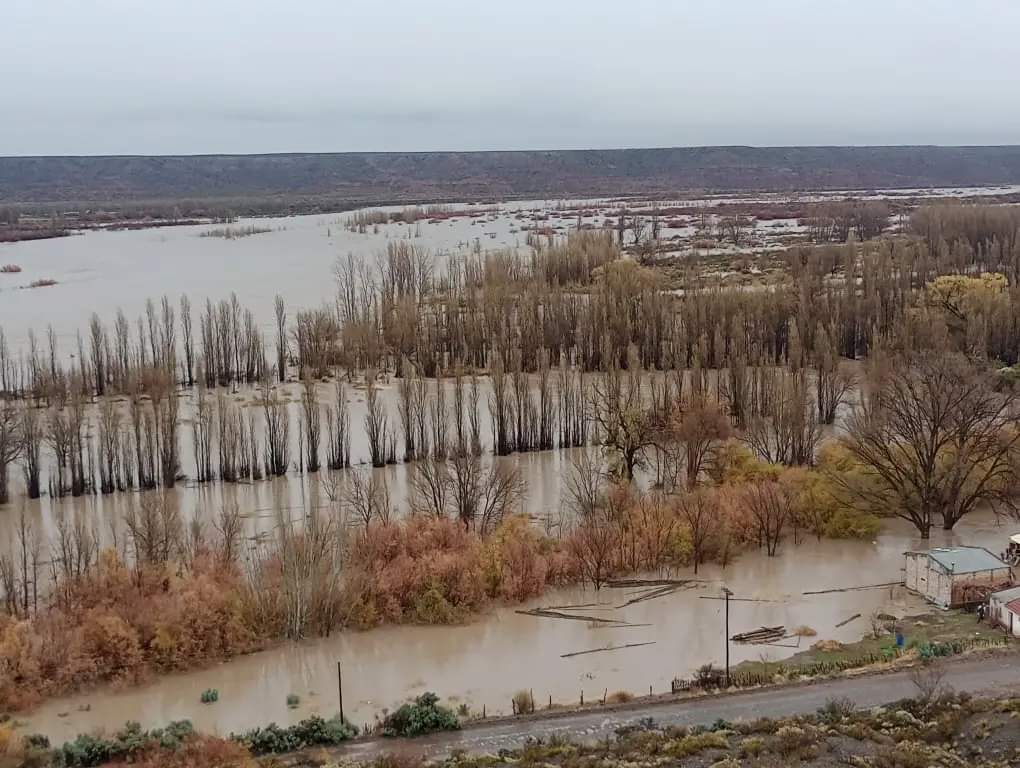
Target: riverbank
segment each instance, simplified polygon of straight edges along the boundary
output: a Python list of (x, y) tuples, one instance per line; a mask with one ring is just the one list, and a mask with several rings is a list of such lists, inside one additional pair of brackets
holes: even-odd
[[(713, 709), (687, 718), (680, 711), (660, 712), (661, 718), (607, 717), (600, 728), (579, 720), (556, 732), (538, 728), (529, 741), (493, 738), (459, 753), (456, 764), (468, 768), (488, 767), (498, 752), (500, 760), (520, 766), (607, 766), (651, 764), (667, 759), (682, 760), (685, 766), (737, 768), (741, 765), (782, 766), (794, 763), (808, 766), (863, 765), (902, 766), (939, 765), (1002, 766), (1010, 763), (1020, 742), (1014, 727), (1020, 702), (1015, 692), (982, 698), (947, 694), (931, 702), (901, 688), (882, 686), (885, 706), (863, 709), (870, 705), (848, 697), (832, 697), (819, 704), (817, 697), (804, 697), (792, 712), (761, 706), (772, 716), (706, 719), (726, 709)], [(352, 759), (377, 765), (419, 765), (441, 761), (447, 753), (431, 750), (414, 753), (403, 750), (396, 752), (363, 753)], [(348, 752), (336, 762), (291, 762), (295, 766), (315, 765), (327, 768), (350, 764), (352, 757)], [(885, 762), (869, 762), (882, 754), (890, 758)], [(495, 743), (513, 744), (494, 750)]]
[[(511, 712), (510, 698), (522, 688), (533, 690), (537, 704), (575, 705), (583, 694), (587, 703), (618, 691), (633, 695), (669, 691), (674, 677), (692, 677), (703, 663), (723, 664), (723, 603), (715, 598), (723, 583), (738, 596), (763, 601), (731, 603), (731, 628), (735, 633), (761, 626), (814, 627), (820, 639), (847, 644), (858, 642), (869, 628), (866, 619), (836, 627), (853, 613), (916, 616), (930, 609), (903, 587), (802, 596), (806, 582), (818, 587), (852, 586), (864, 571), (877, 582), (897, 580), (903, 552), (920, 544), (906, 526), (892, 522), (875, 542), (808, 540), (773, 559), (754, 549), (726, 567), (710, 563), (700, 569), (698, 586), (607, 613), (603, 604), (582, 612), (620, 619), (633, 626), (609, 626), (519, 614), (518, 609), (599, 603), (621, 604), (617, 591), (557, 587), (519, 606), (494, 605), (469, 621), (453, 626), (396, 625), (365, 631), (336, 632), (331, 637), (281, 645), (198, 670), (165, 674), (143, 686), (114, 689), (107, 687), (49, 701), (22, 718), (21, 732), (43, 732), (56, 743), (98, 728), (115, 729), (131, 718), (152, 729), (173, 720), (190, 719), (201, 732), (228, 734), (271, 722), (290, 726), (312, 715), (330, 716), (337, 711), (337, 661), (343, 663), (344, 713), (360, 726), (371, 723), (377, 714), (432, 689), (453, 706), (490, 716)], [(1003, 534), (991, 515), (967, 520), (956, 533), (932, 539), (932, 547), (961, 541), (992, 546)], [(772, 664), (808, 648), (808, 639), (798, 649), (731, 645), (731, 663), (758, 661), (766, 651)], [(563, 653), (648, 642), (646, 646), (562, 658)], [(213, 687), (220, 693), (217, 705), (201, 705), (201, 693)], [(292, 692), (301, 699), (297, 708), (288, 708), (285, 697)], [(682, 569), (674, 577), (694, 576)]]
[[(930, 715), (948, 702), (954, 711), (1001, 712), (1015, 719), (1018, 706), (972, 708), (972, 695), (1016, 698), (1020, 693), (1020, 669), (1015, 646), (1008, 650), (986, 651), (936, 663), (911, 662), (909, 669), (871, 669), (867, 673), (712, 694), (650, 697), (621, 703), (543, 711), (530, 715), (469, 720), (453, 730), (445, 729), (417, 738), (385, 738), (377, 732), (351, 739), (351, 729), (336, 720), (308, 719), (292, 729), (271, 727), (228, 739), (197, 733), (188, 721), (147, 733), (130, 723), (113, 738), (98, 736), (81, 737), (58, 749), (68, 765), (135, 764), (158, 766), (258, 766), (245, 750), (276, 753), (260, 761), (263, 765), (303, 767), (376, 762), (439, 760), (456, 753), (461, 761), (484, 755), (509, 755), (514, 750), (553, 746), (605, 744), (607, 739), (625, 738), (632, 733), (665, 730), (673, 740), (696, 736), (701, 747), (723, 748), (718, 740), (703, 744), (702, 734), (752, 733), (762, 724), (761, 712), (769, 712), (767, 734), (775, 734), (784, 726), (783, 719), (806, 716), (808, 726), (817, 720), (830, 727), (844, 720), (909, 711), (914, 719)], [(5, 746), (31, 754), (42, 765), (49, 750), (44, 739), (32, 736), (19, 741), (7, 727), (0, 730)], [(982, 724), (983, 740), (998, 728)], [(704, 749), (686, 750), (675, 757), (691, 757)], [(319, 746), (303, 749), (285, 746), (303, 742)], [(882, 726), (883, 734), (896, 725), (896, 718)], [(874, 708), (896, 701), (893, 709)]]

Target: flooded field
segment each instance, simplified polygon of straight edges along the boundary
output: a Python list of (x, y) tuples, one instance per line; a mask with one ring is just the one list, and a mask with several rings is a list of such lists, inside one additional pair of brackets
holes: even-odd
[[(853, 640), (868, 630), (868, 616), (877, 610), (902, 616), (925, 608), (899, 588), (804, 596), (802, 591), (898, 581), (903, 551), (919, 545), (907, 527), (894, 520), (876, 541), (785, 541), (777, 558), (749, 551), (725, 569), (706, 565), (703, 586), (613, 612), (636, 626), (609, 628), (522, 615), (501, 607), (462, 627), (390, 627), (283, 646), (201, 671), (170, 676), (146, 686), (51, 701), (27, 718), (26, 730), (44, 732), (56, 741), (99, 727), (113, 728), (132, 718), (147, 726), (187, 717), (201, 729), (223, 733), (275, 721), (282, 723), (336, 710), (336, 663), (343, 663), (345, 713), (361, 724), (409, 697), (429, 689), (474, 711), (507, 712), (514, 691), (531, 687), (537, 701), (567, 704), (620, 690), (637, 693), (668, 690), (670, 679), (724, 658), (721, 605), (715, 598), (724, 584), (738, 595), (764, 601), (734, 603), (731, 625), (735, 632), (770, 624), (813, 627), (823, 639)], [(73, 368), (78, 334), (95, 311), (109, 327), (119, 306), (133, 319), (144, 312), (147, 297), (190, 295), (194, 307), (235, 293), (268, 337), (273, 334), (273, 297), (282, 295), (290, 311), (334, 302), (333, 263), (350, 252), (372, 259), (395, 240), (406, 240), (434, 254), (438, 268), (451, 254), (498, 249), (526, 249), (529, 234), (553, 236), (578, 228), (610, 227), (621, 201), (538, 201), (458, 207), (440, 217), (350, 227), (350, 214), (243, 220), (229, 226), (246, 231), (239, 237), (208, 236), (222, 224), (125, 231), (94, 231), (70, 237), (0, 246), (0, 264), (18, 264), (21, 272), (0, 275), (0, 323), (15, 354), (25, 348), (30, 328), (41, 338), (52, 324), (63, 366)], [(250, 536), (332, 505), (330, 473), (303, 474), (292, 469), (286, 476), (257, 482), (196, 484), (192, 440), (197, 389), (180, 391), (180, 477), (174, 489), (26, 500), (19, 471), (12, 479), (12, 502), (0, 509), (0, 548), (11, 543), (16, 512), (24, 508), (45, 552), (60, 517), (84, 518), (107, 546), (117, 539), (126, 512), (157, 492), (178, 509), (182, 520), (210, 523), (221, 508), (237, 505)], [(538, 524), (555, 531), (564, 513), (564, 481), (577, 448), (517, 454), (490, 460), (516, 465), (526, 488), (522, 508)], [(364, 386), (357, 377), (347, 389), (352, 437), (350, 471), (373, 471), (386, 478), (395, 515), (407, 511), (412, 465), (400, 464), (369, 470)], [(999, 550), (1011, 530), (998, 527), (991, 517), (966, 518), (949, 537), (939, 530), (930, 544), (960, 541)], [(754, 221), (750, 245), (733, 252), (769, 251), (798, 240), (803, 231), (796, 218)], [(645, 216), (660, 207), (836, 199), (841, 193), (625, 203)], [(683, 214), (663, 223), (660, 236), (674, 253), (689, 253), (699, 232), (698, 215)], [(600, 603), (591, 610), (607, 610), (626, 599), (616, 592), (570, 589), (547, 593), (541, 605)], [(292, 461), (297, 462), (301, 386), (293, 381), (277, 388), (290, 413)], [(480, 382), (480, 436), (487, 462), (494, 446), (487, 404), (492, 383), (484, 376)], [(733, 646), (733, 661), (783, 658), (797, 651), (795, 647)], [(226, 399), (240, 408), (259, 409), (257, 390), (246, 386), (220, 389)], [(389, 418), (397, 417), (397, 384), (383, 376), (379, 393)], [(651, 644), (562, 659), (562, 654), (628, 643)], [(335, 399), (333, 382), (316, 383), (320, 405)], [(207, 688), (219, 689), (219, 704), (201, 706), (198, 695)], [(927, 190), (925, 196), (983, 194), (993, 190)], [(40, 280), (56, 280), (49, 288), (22, 288)], [(300, 696), (300, 707), (287, 709), (287, 694)], [(857, 612), (863, 617), (836, 629), (836, 625)]]
[[(921, 544), (903, 524), (893, 521), (875, 542), (805, 540), (798, 545), (786, 542), (775, 559), (751, 550), (726, 568), (707, 566), (700, 571), (701, 587), (613, 611), (624, 599), (620, 590), (553, 590), (533, 605), (599, 604), (587, 612), (646, 626), (604, 628), (577, 621), (520, 616), (513, 608), (499, 608), (465, 625), (449, 627), (396, 626), (361, 632), (344, 632), (330, 638), (282, 646), (204, 670), (165, 677), (152, 684), (122, 691), (103, 691), (51, 701), (26, 718), (23, 727), (60, 740), (97, 727), (114, 728), (133, 718), (148, 726), (188, 717), (201, 729), (224, 734), (268, 722), (290, 723), (314, 713), (332, 715), (337, 709), (337, 661), (342, 664), (345, 714), (358, 723), (370, 723), (375, 715), (429, 689), (476, 712), (509, 713), (512, 694), (523, 688), (532, 688), (537, 703), (576, 704), (583, 690), (586, 701), (621, 690), (636, 694), (668, 691), (673, 676), (688, 676), (702, 663), (724, 661), (722, 601), (701, 598), (718, 597), (724, 584), (738, 596), (775, 602), (731, 602), (731, 630), (738, 633), (764, 625), (810, 626), (819, 636), (799, 641), (802, 650), (818, 639), (857, 640), (870, 630), (870, 614), (879, 611), (902, 617), (929, 610), (922, 601), (900, 587), (806, 596), (801, 592), (891, 582), (900, 579), (904, 551)], [(1012, 528), (998, 526), (993, 517), (979, 515), (962, 523), (948, 536), (936, 531), (930, 545), (966, 542), (999, 551)], [(731, 662), (783, 659), (799, 648), (731, 644)], [(654, 645), (561, 658), (562, 653), (647, 641)], [(198, 699), (205, 688), (219, 689), (219, 703), (203, 706)], [(287, 709), (287, 694), (299, 695), (300, 707)], [(838, 629), (834, 626), (857, 613), (863, 616)]]
[[(224, 226), (215, 224), (118, 231), (93, 231), (62, 238), (0, 245), (0, 263), (20, 266), (19, 273), (0, 274), (0, 320), (13, 350), (23, 349), (30, 327), (42, 338), (49, 323), (57, 334), (65, 362), (73, 355), (77, 330), (84, 332), (93, 311), (108, 325), (120, 306), (130, 319), (140, 315), (148, 298), (189, 296), (197, 311), (207, 297), (215, 301), (235, 292), (243, 305), (251, 308), (267, 333), (272, 327), (274, 297), (279, 293), (290, 308), (312, 308), (334, 300), (332, 268), (337, 257), (353, 253), (371, 257), (384, 251), (389, 241), (405, 238), (438, 257), (475, 249), (525, 248), (528, 233), (563, 234), (577, 227), (612, 227), (621, 206), (644, 217), (647, 227), (655, 209), (708, 207), (722, 203), (737, 205), (837, 200), (850, 195), (872, 199), (961, 196), (1012, 192), (1009, 187), (856, 192), (807, 192), (799, 195), (711, 196), (706, 198), (650, 201), (630, 200), (515, 201), (489, 205), (461, 205), (449, 207), (456, 215), (369, 226), (362, 232), (345, 227), (354, 213), (239, 220), (232, 229), (269, 230), (234, 238), (202, 236)], [(772, 249), (797, 238), (803, 230), (795, 219), (756, 220), (746, 247), (729, 246), (720, 250), (736, 255)], [(688, 253), (702, 223), (696, 215), (662, 217), (660, 237), (676, 254)], [(34, 282), (56, 280), (56, 285), (27, 289)], [(399, 212), (398, 208), (372, 210)]]

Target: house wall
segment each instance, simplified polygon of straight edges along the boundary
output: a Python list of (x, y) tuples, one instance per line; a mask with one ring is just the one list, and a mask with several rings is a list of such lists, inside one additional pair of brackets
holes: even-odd
[(925, 595), (928, 599), (941, 607), (950, 607), (952, 603), (952, 595), (955, 578), (943, 571), (941, 567), (933, 561), (929, 561), (931, 566), (927, 570), (927, 587)]
[(905, 566), (905, 585), (907, 589), (917, 592), (924, 593), (925, 589), (923, 579), (923, 573), (924, 567), (927, 562), (927, 556), (921, 556), (914, 554), (907, 554)]
[(963, 603), (963, 588), (968, 585), (986, 586), (997, 586), (1010, 581), (1012, 571), (1007, 567), (974, 573), (954, 574), (946, 570), (926, 553), (908, 553), (905, 557), (905, 572), (904, 583), (907, 588), (922, 595), (929, 601), (943, 608), (955, 607)]
[(1011, 570), (1007, 567), (966, 574), (960, 574), (952, 576), (952, 590), (947, 606), (952, 607), (963, 604), (962, 588), (967, 585), (997, 587), (1001, 588), (1001, 584), (1011, 582)]
[(992, 599), (989, 604), (990, 614), (990, 620), (1002, 627), (1008, 632), (1014, 636), (1020, 638), (1020, 615), (1014, 613), (1008, 609), (1006, 604)]

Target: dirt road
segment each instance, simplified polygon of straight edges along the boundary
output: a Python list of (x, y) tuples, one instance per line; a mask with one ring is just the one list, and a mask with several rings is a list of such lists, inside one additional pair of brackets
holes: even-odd
[[(592, 740), (612, 735), (616, 728), (650, 718), (660, 725), (708, 725), (719, 719), (735, 721), (813, 713), (832, 697), (848, 697), (861, 708), (869, 708), (915, 695), (916, 690), (907, 671), (888, 674), (834, 680), (811, 684), (761, 689), (690, 700), (637, 703), (609, 710), (587, 711), (474, 724), (460, 731), (437, 734), (417, 739), (372, 739), (353, 743), (335, 752), (348, 758), (369, 760), (381, 754), (398, 753), (421, 755), (433, 759), (442, 757), (455, 750), (495, 754), (500, 750), (521, 746), (528, 737), (547, 738), (556, 734), (582, 740)], [(951, 662), (946, 665), (945, 683), (958, 691), (991, 694), (1020, 694), (1020, 656), (1009, 654)]]

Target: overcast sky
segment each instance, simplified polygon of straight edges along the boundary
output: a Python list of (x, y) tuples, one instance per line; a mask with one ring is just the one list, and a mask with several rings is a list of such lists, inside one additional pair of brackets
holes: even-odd
[(739, 144), (1020, 144), (1020, 0), (541, 0), (289, 0), (0, 0), (0, 155), (565, 148)]

